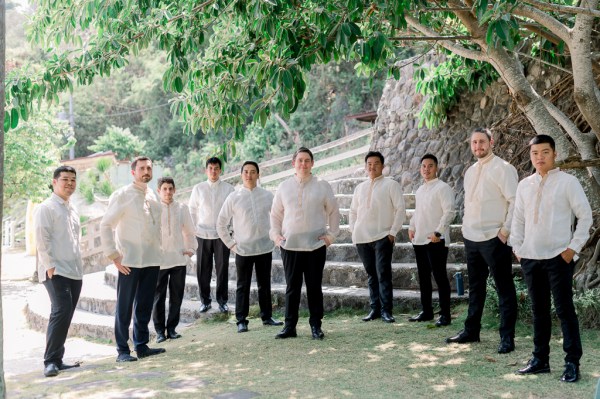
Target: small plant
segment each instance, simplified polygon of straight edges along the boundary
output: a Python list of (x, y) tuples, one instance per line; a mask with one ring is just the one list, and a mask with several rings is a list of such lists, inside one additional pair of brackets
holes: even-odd
[[(527, 322), (531, 322), (532, 319), (531, 302), (526, 284), (521, 277), (514, 277), (515, 286), (517, 299), (518, 317), (521, 321)], [(500, 314), (499, 306), (499, 300), (496, 291), (496, 287), (493, 278), (489, 277), (487, 283), (487, 289), (485, 306), (486, 310), (497, 316)]]
[(580, 325), (584, 328), (596, 329), (600, 328), (600, 288), (595, 288), (584, 291), (584, 292), (575, 294), (573, 298), (575, 308), (579, 319)]
[(98, 185), (98, 189), (101, 194), (107, 197), (108, 197), (112, 194), (114, 190), (112, 185), (110, 181), (106, 180), (104, 180)]

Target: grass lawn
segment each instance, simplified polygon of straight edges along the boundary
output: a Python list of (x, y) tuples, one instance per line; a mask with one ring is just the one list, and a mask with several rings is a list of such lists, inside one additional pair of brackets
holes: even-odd
[(461, 345), (444, 343), (444, 339), (461, 329), (466, 309), (462, 307), (455, 310), (455, 319), (451, 327), (439, 328), (423, 323), (407, 323), (405, 315), (396, 314), (397, 324), (387, 324), (377, 321), (365, 323), (360, 320), (362, 314), (340, 311), (325, 315), (323, 329), (326, 335), (323, 341), (312, 341), (307, 317), (300, 318), (297, 338), (284, 340), (273, 339), (280, 327), (266, 327), (256, 318), (250, 320), (249, 332), (238, 335), (233, 318), (200, 321), (182, 332), (183, 338), (162, 344), (168, 353), (127, 364), (117, 364), (114, 357), (100, 361), (84, 363), (81, 368), (63, 372), (56, 378), (44, 378), (41, 370), (7, 380), (9, 398), (275, 398), (570, 398), (593, 398), (600, 372), (600, 337), (597, 331), (587, 330), (582, 331), (584, 354), (581, 365), (582, 379), (576, 384), (567, 384), (559, 381), (563, 366), (563, 355), (559, 326), (553, 328), (551, 363), (552, 373), (526, 377), (513, 375), (529, 359), (532, 347), (531, 326), (518, 325), (515, 352), (507, 355), (497, 355), (498, 335), (495, 317), (486, 316), (480, 343)]

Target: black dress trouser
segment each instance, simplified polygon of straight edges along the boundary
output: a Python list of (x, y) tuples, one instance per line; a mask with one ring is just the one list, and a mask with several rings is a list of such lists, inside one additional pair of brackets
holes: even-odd
[(418, 272), (421, 299), (422, 311), (427, 315), (433, 315), (432, 296), (432, 288), (431, 275), (433, 274), (434, 279), (438, 288), (439, 302), (441, 310), (439, 314), (450, 318), (450, 284), (448, 278), (446, 266), (447, 266), (448, 249), (445, 245), (445, 240), (441, 240), (436, 243), (431, 242), (425, 245), (413, 245), (415, 253)]
[(46, 279), (43, 283), (49, 295), (51, 303), (51, 312), (49, 318), (46, 337), (46, 345), (44, 357), (44, 367), (54, 362), (57, 366), (61, 365), (65, 350), (64, 346), (72, 319), (82, 288), (82, 280), (71, 279), (60, 275), (55, 274), (50, 280), (46, 274)]
[(262, 320), (269, 320), (272, 316), (271, 282), (272, 252), (251, 256), (242, 256), (237, 254), (235, 259), (237, 275), (236, 304), (236, 318), (238, 323), (247, 323), (247, 318), (249, 311), (249, 300), (253, 268), (256, 272), (256, 279), (258, 291), (258, 298), (260, 310), (260, 315)]
[[(184, 265), (160, 270), (154, 297), (152, 316), (155, 332), (164, 334), (165, 330), (170, 331), (175, 330), (180, 320), (180, 310), (184, 295), (187, 267)], [(167, 293), (167, 287), (169, 292), (169, 306), (168, 317), (165, 326), (165, 305)]]
[(133, 343), (136, 351), (146, 349), (149, 341), (149, 330), (148, 325), (151, 319), (154, 295), (160, 270), (159, 266), (148, 266), (139, 268), (131, 267), (128, 275), (119, 272), (117, 283), (117, 301), (115, 319), (115, 337), (117, 345), (117, 350), (119, 354), (125, 353), (130, 354), (130, 349), (128, 344), (129, 336), (129, 328), (133, 313)]
[(224, 244), (220, 238), (212, 239), (205, 239), (197, 237), (198, 244), (197, 255), (197, 277), (198, 281), (200, 298), (203, 304), (208, 305), (212, 302), (210, 284), (212, 276), (213, 266), (213, 255), (216, 274), (216, 300), (218, 304), (223, 305), (227, 304), (228, 298), (228, 278), (230, 249)]
[(477, 242), (464, 239), (468, 275), (469, 291), (469, 301), (468, 314), (464, 324), (466, 333), (475, 337), (479, 337), (481, 326), (481, 320), (485, 304), (488, 275), (492, 274), (499, 300), (500, 320), (499, 332), (501, 339), (514, 339), (517, 316), (517, 307), (516, 292), (512, 272), (512, 248), (495, 237), (487, 241)]
[(324, 246), (312, 251), (297, 251), (281, 249), (281, 254), (283, 262), (286, 281), (285, 327), (293, 328), (297, 325), (303, 277), (306, 285), (306, 292), (309, 311), (310, 315), (309, 320), (310, 325), (314, 327), (321, 327), (324, 310), (322, 287), (322, 281), (323, 271), (326, 259), (326, 246)]
[(521, 264), (530, 297), (532, 301), (532, 307), (534, 330), (534, 347), (533, 356), (544, 362), (549, 360), (551, 332), (552, 331), (551, 296), (553, 297), (557, 316), (560, 320), (563, 337), (563, 349), (566, 354), (565, 361), (578, 365), (582, 355), (582, 347), (580, 335), (578, 318), (574, 308), (572, 287), (573, 281), (574, 261), (568, 264), (559, 255), (553, 258), (544, 260), (521, 259)]
[(372, 310), (378, 313), (382, 311), (386, 311), (391, 314), (393, 309), (393, 295), (392, 272), (391, 266), (394, 247), (394, 243), (386, 236), (376, 241), (368, 243), (357, 244), (357, 250), (368, 276), (368, 283), (370, 298), (370, 306)]

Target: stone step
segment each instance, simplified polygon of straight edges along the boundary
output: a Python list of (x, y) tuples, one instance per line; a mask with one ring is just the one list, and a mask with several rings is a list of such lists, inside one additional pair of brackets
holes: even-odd
[[(340, 208), (350, 208), (353, 195), (353, 193), (348, 194), (335, 194), (336, 199)], [(404, 194), (405, 209), (415, 209), (416, 203), (415, 199), (415, 195), (411, 193), (407, 193), (409, 194)]]
[(352, 178), (347, 178), (329, 181), (334, 193), (337, 194), (353, 194), (355, 189), (357, 185), (367, 180), (367, 177), (356, 177)]
[[(351, 233), (348, 224), (340, 225), (340, 232), (334, 243), (342, 244), (340, 243), (351, 243), (352, 241)], [(462, 230), (462, 225), (458, 224), (450, 225), (450, 239), (451, 243), (459, 243), (463, 242)], [(396, 243), (408, 243), (409, 241), (408, 234), (409, 224), (406, 222), (396, 236)]]
[[(348, 208), (341, 208), (341, 206), (339, 210), (340, 216), (340, 225), (347, 225), (349, 222), (349, 217), (350, 209)], [(409, 222), (413, 215), (415, 211), (414, 209), (407, 209), (409, 208), (405, 209), (405, 223)]]
[[(323, 285), (346, 287), (368, 287), (368, 277), (361, 262), (344, 262), (328, 261), (325, 265), (322, 282)], [(415, 263), (392, 263), (392, 279), (393, 287), (398, 289), (417, 290), (419, 289), (417, 265)], [(452, 291), (456, 290), (455, 274), (460, 271), (463, 275), (463, 286), (466, 291), (468, 288), (468, 274), (466, 264), (460, 263), (447, 264), (447, 272)], [(274, 284), (285, 284), (285, 275), (283, 267), (282, 260), (278, 259), (272, 260), (271, 281)], [(185, 281), (191, 284), (197, 285), (196, 269), (196, 264), (188, 265), (188, 275), (191, 279)], [(236, 277), (236, 273), (235, 258), (230, 259), (228, 274), (229, 280), (235, 281)], [(513, 275), (523, 276), (520, 265), (514, 263), (513, 268)], [(213, 282), (217, 279), (213, 270)], [(432, 284), (435, 289), (436, 286), (432, 276)], [(252, 281), (255, 281), (255, 274), (253, 274)]]

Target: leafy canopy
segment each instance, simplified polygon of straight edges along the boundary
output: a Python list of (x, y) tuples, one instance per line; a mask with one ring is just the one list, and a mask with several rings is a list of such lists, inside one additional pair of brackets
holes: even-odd
[(100, 152), (111, 151), (115, 153), (118, 159), (123, 160), (132, 159), (136, 156), (143, 154), (146, 145), (144, 141), (133, 135), (128, 128), (124, 129), (116, 126), (111, 126), (107, 128), (106, 133), (95, 140), (93, 145), (89, 146), (90, 151)]

